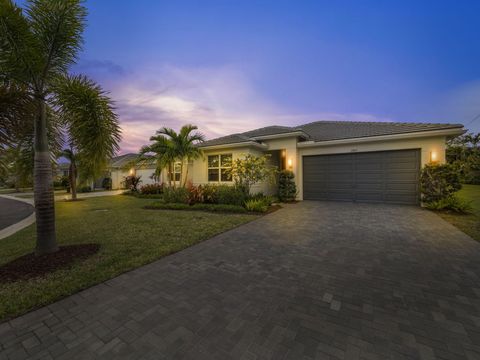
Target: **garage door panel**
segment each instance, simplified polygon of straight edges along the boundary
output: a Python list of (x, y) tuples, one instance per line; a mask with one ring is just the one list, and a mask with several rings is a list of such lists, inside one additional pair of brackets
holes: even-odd
[(303, 158), (304, 170), (304, 199), (370, 202), (380, 202), (410, 204), (419, 204), (419, 188), (418, 184), (420, 164), (420, 155), (418, 150), (400, 150), (379, 152), (307, 156)]

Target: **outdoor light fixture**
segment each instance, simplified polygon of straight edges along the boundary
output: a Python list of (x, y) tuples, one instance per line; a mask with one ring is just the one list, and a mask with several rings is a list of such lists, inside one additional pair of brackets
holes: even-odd
[(289, 158), (287, 162), (288, 168), (292, 168), (292, 164), (293, 164), (292, 158)]
[(433, 162), (437, 162), (438, 160), (438, 155), (436, 151), (432, 151), (430, 154), (430, 161)]
[(129, 172), (130, 175), (133, 175), (134, 174), (134, 170), (132, 167)]

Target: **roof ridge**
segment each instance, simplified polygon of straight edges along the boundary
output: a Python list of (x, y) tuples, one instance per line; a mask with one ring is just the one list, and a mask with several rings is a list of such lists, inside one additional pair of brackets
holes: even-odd
[(319, 120), (311, 122), (304, 124), (296, 126), (298, 128), (319, 123), (337, 123), (360, 124), (375, 124), (398, 125), (429, 125), (450, 126), (459, 126), (463, 127), (463, 125), (458, 123), (447, 123), (415, 122), (411, 122), (389, 121), (365, 121), (335, 120)]

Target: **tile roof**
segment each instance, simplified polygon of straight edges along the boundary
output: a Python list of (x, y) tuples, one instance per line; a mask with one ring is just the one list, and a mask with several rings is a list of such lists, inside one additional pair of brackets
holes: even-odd
[(296, 127), (306, 132), (314, 141), (324, 141), (344, 139), (401, 134), (437, 130), (459, 128), (463, 128), (462, 124), (421, 123), (380, 122), (359, 122), (337, 121), (318, 121)]
[[(134, 161), (140, 155), (138, 154), (133, 153), (130, 153), (122, 155), (112, 158), (110, 162), (109, 167), (114, 168), (121, 168), (125, 166), (130, 162)], [(140, 167), (144, 166), (149, 167), (155, 167), (156, 165), (155, 160), (152, 156), (151, 160), (145, 160), (141, 161), (138, 165)]]
[(256, 137), (288, 133), (298, 131), (302, 131), (305, 133), (304, 140), (323, 141), (368, 137), (384, 135), (390, 135), (419, 132), (435, 130), (463, 128), (463, 124), (428, 123), (372, 122), (329, 121), (317, 121), (310, 123), (294, 127), (278, 126), (270, 126), (249, 131), (242, 133), (225, 136), (206, 141), (199, 145), (201, 147), (221, 145), (254, 141)]

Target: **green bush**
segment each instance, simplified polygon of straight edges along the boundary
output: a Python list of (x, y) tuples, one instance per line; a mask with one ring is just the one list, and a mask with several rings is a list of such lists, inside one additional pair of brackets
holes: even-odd
[(189, 192), (187, 188), (182, 187), (176, 188), (168, 187), (164, 189), (163, 198), (166, 204), (167, 203), (177, 203), (188, 204), (189, 200)]
[(190, 205), (182, 203), (172, 203), (156, 202), (145, 207), (145, 208), (150, 209), (178, 210), (198, 210), (214, 212), (242, 213), (246, 213), (246, 209), (240, 206), (231, 205), (215, 204), (199, 204)]
[(206, 184), (204, 185), (200, 185), (199, 188), (201, 188), (202, 194), (202, 201), (205, 203), (211, 203), (209, 204), (217, 203), (217, 187), (219, 186), (212, 184)]
[(465, 213), (463, 214), (471, 213), (473, 209), (470, 202), (461, 199), (454, 195), (447, 196), (448, 197), (427, 203), (425, 205), (428, 209), (433, 210), (448, 210), (453, 211), (459, 213)]
[(81, 186), (80, 188), (79, 186), (78, 192), (81, 193), (88, 193), (92, 191), (91, 187), (89, 186)]
[(243, 206), (243, 205), (247, 199), (247, 195), (245, 193), (241, 188), (236, 186), (222, 185), (218, 185), (216, 189), (216, 203), (221, 204)]
[(289, 170), (284, 170), (279, 173), (278, 192), (278, 199), (283, 202), (295, 201), (297, 193), (296, 185), (294, 181), (294, 173)]
[(457, 169), (452, 164), (429, 164), (424, 166), (421, 173), (420, 184), (423, 202), (428, 203), (436, 202), (443, 199), (449, 198), (452, 194), (461, 189), (460, 175)]
[(149, 184), (143, 185), (140, 189), (140, 193), (144, 195), (162, 194), (163, 192), (163, 186), (164, 185), (155, 183), (156, 184)]
[(265, 202), (268, 206), (271, 206), (273, 203), (275, 199), (271, 196), (265, 195), (261, 192), (248, 196), (248, 200), (261, 200)]
[(247, 211), (256, 212), (266, 212), (268, 209), (268, 203), (264, 198), (262, 199), (255, 199), (247, 200), (245, 203), (245, 207)]

